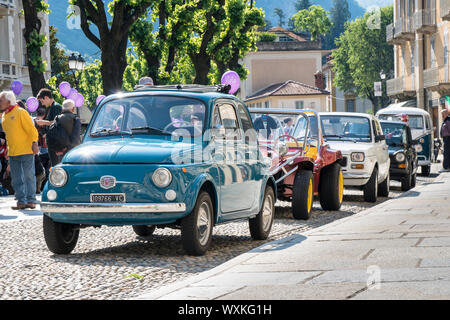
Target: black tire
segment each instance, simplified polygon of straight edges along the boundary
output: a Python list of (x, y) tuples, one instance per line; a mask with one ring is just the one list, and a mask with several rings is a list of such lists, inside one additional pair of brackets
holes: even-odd
[[(181, 221), (181, 236), (184, 249), (190, 255), (199, 256), (204, 255), (210, 246), (212, 238), (214, 211), (210, 195), (206, 191), (202, 191), (199, 195), (195, 206), (192, 212)], [(199, 226), (199, 218), (206, 219), (206, 225)]]
[(364, 201), (373, 203), (377, 201), (378, 189), (378, 172), (377, 168), (375, 168), (367, 184), (363, 187)]
[(76, 246), (78, 240), (79, 234), (79, 229), (77, 229), (77, 225), (62, 223), (54, 222), (51, 218), (44, 214), (43, 219), (43, 227), (44, 237), (48, 248), (52, 253), (57, 254), (70, 254)]
[(412, 177), (411, 182), (411, 186), (412, 188), (416, 187), (417, 174), (414, 174)]
[(409, 191), (412, 187), (412, 176), (411, 171), (408, 171), (408, 175), (406, 177), (402, 177), (401, 180), (401, 190), (404, 191)]
[(267, 186), (265, 191), (264, 198), (262, 205), (261, 210), (258, 215), (254, 218), (249, 220), (249, 226), (250, 232), (252, 239), (257, 240), (266, 240), (270, 233), (274, 219), (276, 198), (275, 197), (273, 188), (271, 186)]
[(430, 175), (431, 171), (431, 166), (423, 166), (421, 167), (422, 169), (422, 174), (423, 176), (427, 176), (428, 177)]
[(305, 170), (298, 171), (294, 180), (292, 200), (292, 209), (293, 217), (298, 220), (307, 220), (311, 217), (311, 213), (312, 209), (313, 199), (309, 199), (311, 198), (310, 189), (312, 184), (312, 198), (314, 195), (314, 188), (313, 175), (312, 171)]
[(146, 237), (151, 236), (154, 232), (156, 228), (156, 226), (138, 225), (133, 225), (133, 231), (139, 236)]
[(378, 187), (378, 196), (384, 197), (388, 197), (390, 192), (390, 175), (389, 172), (386, 178)]
[(321, 206), (323, 210), (335, 211), (339, 210), (342, 204), (343, 200), (343, 179), (341, 167), (339, 163), (334, 163), (322, 169), (320, 175), (319, 194), (319, 198)]

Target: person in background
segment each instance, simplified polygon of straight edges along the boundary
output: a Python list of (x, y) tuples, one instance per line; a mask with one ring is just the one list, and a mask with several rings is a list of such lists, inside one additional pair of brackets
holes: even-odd
[(440, 133), (444, 143), (444, 150), (443, 154), (444, 158), (443, 165), (443, 170), (446, 171), (450, 171), (450, 120), (449, 111), (446, 109), (442, 111), (443, 124), (442, 124)]
[(284, 121), (285, 126), (284, 129), (284, 134), (293, 136), (292, 135), (294, 132), (294, 122), (292, 118), (288, 118), (284, 119)]
[[(62, 114), (62, 107), (54, 99), (51, 90), (44, 88), (39, 91), (37, 98), (42, 106), (46, 108), (46, 114), (43, 120), (36, 122), (40, 125), (46, 126), (50, 126), (58, 115)], [(60, 157), (56, 153), (56, 151), (49, 148), (48, 153), (50, 158), (51, 166), (55, 166), (56, 164), (60, 162)]]
[(39, 152), (38, 143), (38, 133), (28, 112), (17, 105), (16, 98), (12, 91), (5, 91), (0, 94), (0, 112), (3, 112), (2, 117), (2, 127), (5, 133), (8, 147), (8, 152), (10, 173), (17, 203), (17, 205), (12, 207), (13, 210), (20, 210), (28, 208), (35, 209), (36, 195), (36, 182), (34, 162), (34, 155)]
[(64, 128), (68, 138), (65, 146), (63, 150), (58, 150), (57, 154), (62, 157), (64, 155), (70, 150), (77, 146), (81, 143), (81, 136), (80, 138), (81, 130), (81, 122), (80, 118), (76, 115), (75, 110), (75, 104), (73, 100), (68, 99), (63, 102), (63, 111), (61, 115), (57, 116), (56, 121)]

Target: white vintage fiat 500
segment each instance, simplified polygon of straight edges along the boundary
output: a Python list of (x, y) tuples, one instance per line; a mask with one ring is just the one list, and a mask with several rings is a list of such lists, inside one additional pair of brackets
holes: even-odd
[(388, 197), (389, 193), (390, 180), (389, 173), (390, 161), (388, 149), (382, 129), (378, 119), (372, 115), (368, 114), (343, 112), (341, 113), (320, 113), (324, 140), (335, 150), (341, 150), (344, 160), (342, 168), (344, 177), (344, 186), (347, 188), (358, 188), (363, 190), (364, 196), (364, 200), (368, 202), (376, 202), (378, 196)]

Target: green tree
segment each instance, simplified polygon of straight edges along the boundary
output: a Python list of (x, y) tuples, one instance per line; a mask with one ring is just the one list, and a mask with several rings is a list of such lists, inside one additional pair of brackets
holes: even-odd
[(374, 107), (374, 112), (376, 106), (382, 106), (389, 103), (390, 99), (384, 91), (383, 97), (374, 97), (374, 82), (380, 81), (380, 73), (382, 70), (387, 73), (391, 72), (394, 68), (394, 53), (393, 46), (386, 43), (386, 26), (393, 22), (393, 7), (389, 6), (381, 9), (381, 29), (368, 28), (368, 23), (374, 13), (366, 13), (363, 18), (357, 19), (351, 23), (347, 24), (346, 30), (336, 42), (338, 48), (333, 51), (333, 69), (336, 74), (335, 81), (335, 85), (340, 89), (346, 92), (353, 91), (362, 98), (366, 98), (371, 100)]
[(314, 41), (321, 38), (319, 37), (326, 34), (331, 30), (332, 24), (326, 12), (321, 6), (313, 5), (306, 9), (302, 10), (298, 12), (293, 16), (294, 22), (295, 27), (297, 32), (304, 31), (308, 31), (311, 36), (311, 40)]
[(47, 68), (47, 63), (42, 57), (41, 50), (47, 41), (45, 34), (41, 33), (42, 23), (38, 16), (39, 13), (48, 14), (49, 12), (49, 5), (42, 0), (22, 0), (23, 10), (25, 21), (25, 28), (24, 37), (26, 42), (27, 60), (28, 69), (33, 95), (37, 95), (40, 89), (46, 87), (46, 84), (44, 74)]
[(333, 0), (333, 6), (330, 12), (331, 21), (333, 25), (330, 32), (326, 37), (325, 41), (327, 49), (332, 49), (336, 48), (335, 41), (345, 30), (345, 24), (351, 19), (351, 14), (349, 9), (348, 0)]
[[(151, 5), (160, 0), (112, 0), (107, 4), (108, 12), (112, 15), (112, 20), (108, 21), (104, 0), (69, 0), (73, 5), (77, 5), (80, 9), (81, 27), (86, 37), (94, 43), (97, 47), (101, 49), (101, 68), (104, 94), (110, 94), (122, 89), (123, 79), (123, 74), (127, 65), (127, 61), (126, 52), (128, 43), (130, 27), (144, 14)], [(90, 29), (95, 26), (98, 31), (98, 36)]]
[(50, 41), (50, 52), (52, 76), (56, 77), (58, 83), (65, 81), (71, 82), (73, 79), (72, 75), (71, 75), (68, 63), (68, 56), (63, 49), (58, 47), (59, 40), (56, 36), (57, 28), (51, 25), (49, 29)]
[(279, 16), (278, 17), (278, 26), (283, 27), (285, 23), (285, 15), (283, 10), (279, 8), (275, 8), (274, 11), (275, 15)]
[(312, 5), (310, 1), (308, 0), (296, 0), (295, 4), (295, 8), (297, 12), (306, 9), (310, 9), (308, 8)]

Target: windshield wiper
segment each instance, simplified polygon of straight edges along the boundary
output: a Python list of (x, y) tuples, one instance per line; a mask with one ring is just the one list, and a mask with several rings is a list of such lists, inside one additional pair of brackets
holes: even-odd
[(158, 128), (148, 127), (135, 127), (137, 128), (132, 128), (131, 131), (132, 133), (136, 133), (136, 131), (145, 131), (149, 133), (156, 134), (167, 135), (169, 136), (173, 134)]
[(103, 130), (95, 132), (90, 134), (91, 137), (106, 136), (125, 135), (132, 135), (132, 132), (126, 131), (115, 130), (109, 129), (103, 129)]
[(322, 137), (327, 138), (336, 138), (343, 139), (344, 137), (340, 135), (325, 135)]

